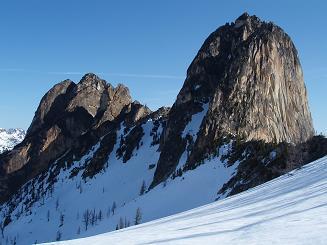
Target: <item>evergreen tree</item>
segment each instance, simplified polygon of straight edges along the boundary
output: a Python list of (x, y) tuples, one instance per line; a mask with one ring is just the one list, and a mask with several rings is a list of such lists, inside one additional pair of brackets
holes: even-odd
[(4, 238), (4, 229), (5, 227), (3, 223), (2, 224), (1, 222), (0, 227), (2, 238)]
[(61, 212), (60, 217), (60, 226), (59, 224), (60, 227), (63, 226), (64, 222), (64, 216)]
[(90, 223), (90, 211), (87, 209), (83, 214), (83, 221), (85, 229), (86, 232)]
[(59, 207), (59, 199), (57, 197), (55, 207), (57, 211)]
[(47, 213), (47, 220), (49, 223), (50, 217), (50, 210), (48, 210)]
[(122, 217), (120, 217), (119, 224), (119, 229), (121, 229), (126, 228), (124, 226), (124, 222)]
[(138, 194), (143, 195), (145, 193), (146, 189), (146, 185), (144, 179), (141, 186), (140, 193)]
[(98, 219), (101, 223), (102, 217), (102, 212), (103, 211), (99, 210), (98, 215)]
[(60, 241), (62, 236), (62, 235), (60, 231), (57, 231), (56, 237), (56, 241)]
[(91, 218), (90, 216), (90, 223), (93, 227), (96, 223), (96, 216), (97, 218), (95, 211), (95, 209), (93, 209), (93, 210), (90, 214)]
[(141, 223), (142, 217), (141, 209), (139, 208), (137, 208), (135, 217), (134, 224), (137, 225)]
[(117, 205), (116, 207), (116, 202), (114, 201), (112, 205), (112, 206), (111, 210), (113, 215), (115, 214), (115, 212)]
[(110, 205), (107, 210), (107, 214), (106, 215), (108, 219), (110, 216), (111, 210)]

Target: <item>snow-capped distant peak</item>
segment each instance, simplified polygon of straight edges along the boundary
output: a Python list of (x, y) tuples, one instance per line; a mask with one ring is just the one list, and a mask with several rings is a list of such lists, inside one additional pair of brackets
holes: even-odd
[(23, 129), (11, 129), (5, 130), (7, 129), (0, 128), (0, 154), (4, 152), (5, 151), (13, 149), (15, 145), (19, 144), (24, 138), (26, 133)]

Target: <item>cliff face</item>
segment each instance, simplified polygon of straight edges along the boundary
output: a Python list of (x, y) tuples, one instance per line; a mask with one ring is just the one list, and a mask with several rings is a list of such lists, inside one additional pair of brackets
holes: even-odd
[[(224, 136), (235, 136), (251, 140), (262, 140), (266, 142), (280, 142), (299, 143), (307, 140), (312, 137), (314, 133), (301, 66), (298, 57), (296, 49), (289, 36), (279, 27), (271, 23), (263, 22), (255, 16), (249, 16), (246, 12), (233, 23), (224, 25), (211, 34), (204, 43), (188, 69), (185, 82), (169, 115), (168, 124), (161, 142), (162, 153), (159, 161), (154, 184), (159, 182), (173, 171), (186, 147), (189, 147), (187, 164), (190, 168), (207, 154), (212, 153)], [(185, 130), (189, 122), (200, 115), (197, 131), (185, 135)], [(174, 148), (174, 154), (170, 154), (170, 148)]]

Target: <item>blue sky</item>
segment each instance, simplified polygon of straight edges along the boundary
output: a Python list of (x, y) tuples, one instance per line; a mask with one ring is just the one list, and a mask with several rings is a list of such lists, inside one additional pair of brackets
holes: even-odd
[(272, 21), (281, 26), (292, 38), (299, 52), (309, 96), (310, 106), (317, 132), (327, 133), (327, 21), (325, 17), (327, 6), (326, 1), (215, 1), (170, 0), (162, 1), (99, 1), (67, 0), (45, 1), (19, 1), (9, 0), (0, 2), (1, 13), (0, 18), (0, 128), (19, 127), (26, 129), (30, 123), (41, 98), (56, 82), (69, 78), (77, 83), (85, 72), (94, 72), (114, 85), (121, 82), (129, 87), (134, 98), (154, 109), (164, 105), (171, 105), (183, 83), (187, 68), (207, 36), (218, 27), (234, 20), (245, 11), (254, 14), (263, 19)]

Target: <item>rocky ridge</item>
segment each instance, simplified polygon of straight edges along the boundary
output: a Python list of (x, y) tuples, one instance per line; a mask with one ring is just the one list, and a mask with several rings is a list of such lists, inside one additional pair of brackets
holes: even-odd
[(57, 159), (69, 151), (71, 155), (80, 156), (84, 154), (92, 144), (100, 139), (105, 134), (108, 139), (111, 135), (110, 145), (114, 145), (115, 141), (115, 132), (109, 132), (119, 128), (122, 122), (128, 125), (133, 126), (144, 118), (152, 113), (150, 109), (142, 105), (138, 102), (132, 102), (128, 88), (120, 84), (115, 88), (111, 85), (94, 74), (86, 74), (77, 85), (70, 80), (66, 80), (56, 85), (43, 97), (37, 110), (23, 142), (13, 150), (2, 155), (0, 159), (0, 183), (2, 183), (0, 190), (0, 200), (4, 200), (17, 190), (22, 184), (46, 170)]

